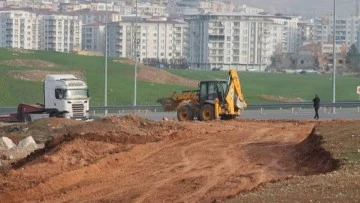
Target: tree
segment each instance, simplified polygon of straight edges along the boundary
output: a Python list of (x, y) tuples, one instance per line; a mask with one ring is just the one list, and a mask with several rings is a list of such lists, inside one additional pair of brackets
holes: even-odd
[(353, 71), (358, 72), (360, 71), (360, 55), (358, 50), (354, 43), (350, 48), (347, 54), (346, 59), (346, 64), (349, 69)]
[(282, 50), (282, 46), (281, 44), (277, 44), (275, 48), (274, 54), (271, 57), (271, 67), (277, 68), (281, 68), (282, 64), (283, 65), (285, 58), (285, 56)]

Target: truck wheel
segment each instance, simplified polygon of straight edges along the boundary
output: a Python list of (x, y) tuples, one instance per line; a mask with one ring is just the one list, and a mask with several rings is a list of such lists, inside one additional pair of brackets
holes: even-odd
[(201, 107), (200, 112), (200, 120), (204, 121), (208, 121), (216, 119), (215, 118), (215, 110), (213, 105), (209, 104), (205, 104), (205, 105)]
[(194, 112), (187, 106), (184, 106), (180, 107), (177, 111), (177, 117), (179, 121), (186, 121), (193, 120), (194, 118)]
[(54, 118), (52, 117), (57, 117), (57, 113), (55, 112), (51, 112), (49, 115), (49, 117)]
[(24, 117), (24, 122), (27, 122), (25, 123), (30, 122), (33, 120), (31, 120), (31, 116), (29, 114), (25, 114)]

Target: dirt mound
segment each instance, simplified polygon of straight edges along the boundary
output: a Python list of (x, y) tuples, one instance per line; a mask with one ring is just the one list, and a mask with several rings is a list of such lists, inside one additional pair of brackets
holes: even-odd
[(297, 122), (275, 122), (232, 120), (232, 121), (196, 122), (156, 122), (132, 116), (124, 117), (109, 117), (104, 119), (67, 128), (62, 134), (47, 142), (45, 148), (36, 152), (17, 164), (14, 168), (5, 174), (0, 176), (0, 199), (11, 202), (36, 201), (58, 202), (63, 201), (80, 201), (147, 202), (214, 202), (236, 196), (241, 192), (250, 190), (263, 183), (288, 177), (294, 175), (302, 175), (303, 171), (298, 168), (308, 161), (300, 156), (310, 144), (300, 147), (312, 131), (315, 123)]
[(276, 96), (270, 95), (261, 94), (260, 97), (261, 99), (269, 101), (287, 102), (301, 102), (306, 101), (301, 98), (288, 98), (280, 96)]
[(33, 51), (25, 49), (13, 48), (11, 48), (7, 49), (13, 52), (13, 54), (18, 54), (16, 53), (23, 54), (28, 54), (33, 53)]
[(303, 142), (296, 146), (295, 156), (297, 161), (299, 170), (304, 172), (304, 175), (316, 174), (329, 172), (338, 169), (340, 166), (340, 160), (333, 159), (330, 152), (324, 150), (324, 149), (321, 145), (323, 142), (323, 137), (315, 133), (315, 127), (309, 136)]
[(12, 59), (14, 60), (10, 60), (2, 61), (0, 63), (2, 65), (19, 67), (38, 68), (55, 68), (59, 66), (52, 62), (36, 59)]
[[(138, 77), (141, 81), (142, 80), (155, 83), (166, 84), (173, 84), (186, 86), (191, 87), (197, 87), (199, 82), (199, 81), (195, 80), (187, 79), (170, 73), (164, 70), (163, 70), (149, 66), (143, 64), (139, 64), (139, 68)], [(116, 62), (126, 64), (134, 65), (134, 62), (128, 59), (125, 59), (121, 60), (114, 60), (114, 62)]]
[(84, 79), (84, 73), (83, 73), (80, 71), (52, 71), (34, 70), (24, 70), (20, 71), (9, 71), (8, 74), (9, 76), (14, 78), (17, 79), (31, 81), (44, 81), (46, 75), (51, 74), (72, 74), (81, 79)]

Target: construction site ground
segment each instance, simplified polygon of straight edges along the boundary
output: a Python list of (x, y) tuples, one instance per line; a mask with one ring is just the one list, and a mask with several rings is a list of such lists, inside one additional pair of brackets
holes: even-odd
[(187, 202), (307, 202), (311, 201), (336, 202), (342, 201), (355, 202), (360, 199), (360, 176), (359, 172), (360, 150), (360, 121), (343, 120), (339, 121), (268, 121), (240, 120), (204, 122), (151, 121), (132, 116), (110, 117), (95, 121), (86, 122), (58, 119), (46, 119), (27, 124), (6, 125), (0, 128), (0, 136), (7, 136), (15, 142), (31, 134), (38, 144), (44, 143), (44, 148), (36, 151), (26, 157), (9, 161), (1, 166), (0, 183), (0, 202)]

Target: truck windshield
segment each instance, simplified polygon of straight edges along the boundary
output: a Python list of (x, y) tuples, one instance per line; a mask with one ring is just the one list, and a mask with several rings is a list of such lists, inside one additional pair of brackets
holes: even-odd
[(89, 97), (88, 93), (88, 89), (72, 89), (70, 90), (65, 90), (65, 94), (64, 98), (67, 99), (87, 99)]

